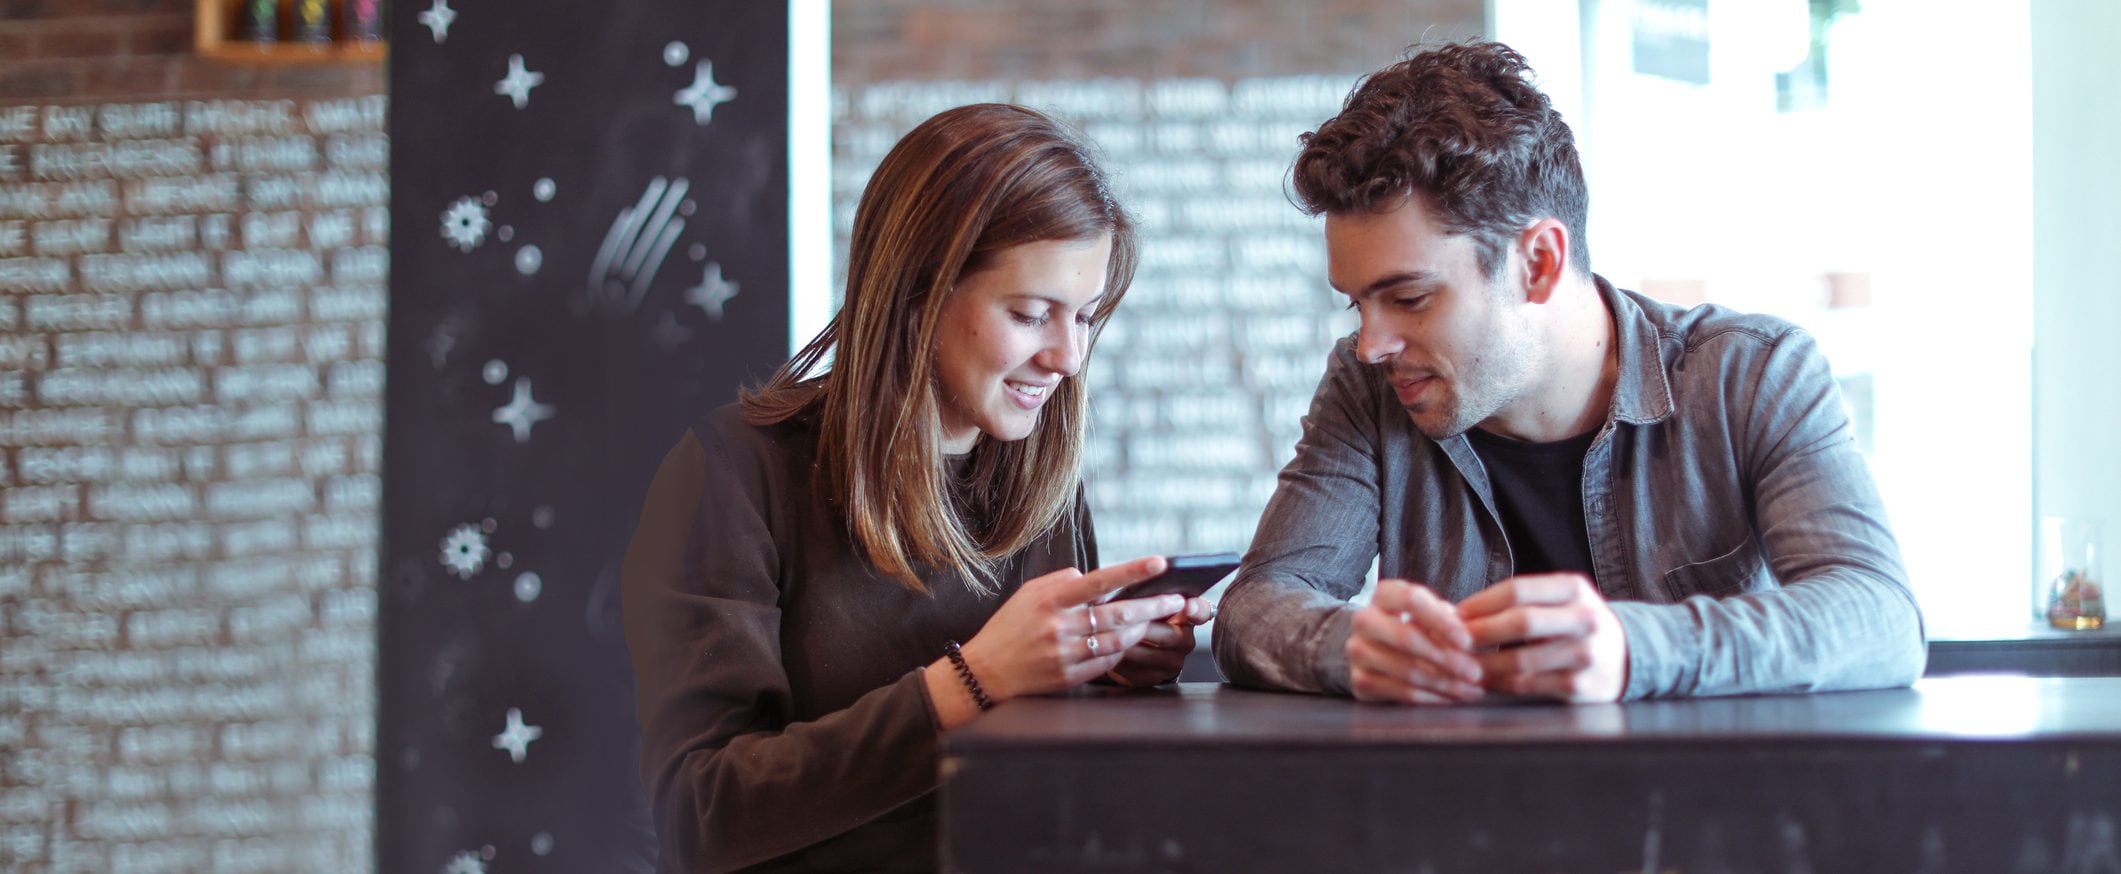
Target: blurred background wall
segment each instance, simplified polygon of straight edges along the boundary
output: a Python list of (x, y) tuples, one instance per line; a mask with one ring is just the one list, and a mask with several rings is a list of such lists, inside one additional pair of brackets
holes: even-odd
[(11, 871), (357, 871), (370, 866), (374, 729), (375, 593), (387, 219), (384, 71), (378, 62), (244, 63), (202, 57), (195, 48), (193, 0), (14, 0), (0, 4), (0, 462), (0, 869)]

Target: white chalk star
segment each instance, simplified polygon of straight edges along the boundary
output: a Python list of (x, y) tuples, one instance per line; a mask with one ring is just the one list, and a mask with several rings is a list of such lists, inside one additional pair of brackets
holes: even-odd
[(430, 29), (435, 43), (439, 44), (445, 41), (450, 27), (457, 13), (449, 8), (447, 0), (434, 0), (433, 7), (417, 15), (419, 24)]
[(543, 82), (545, 78), (543, 74), (526, 70), (521, 54), (512, 54), (509, 58), (509, 70), (507, 76), (495, 84), (494, 93), (510, 97), (515, 107), (521, 109), (525, 107), (529, 99), (529, 90)]
[(492, 741), (493, 748), (508, 750), (513, 761), (519, 763), (523, 761), (527, 754), (527, 745), (542, 736), (542, 728), (523, 723), (519, 708), (510, 708), (507, 713), (507, 724), (503, 732), (495, 736)]
[(696, 63), (695, 83), (676, 93), (674, 101), (677, 105), (689, 107), (693, 111), (696, 123), (702, 125), (710, 123), (715, 105), (734, 99), (737, 93), (735, 88), (715, 83), (713, 78), (711, 61), (703, 60)]
[(685, 299), (687, 303), (698, 306), (713, 320), (718, 322), (723, 319), (725, 303), (737, 296), (739, 285), (723, 277), (719, 262), (710, 262), (704, 267), (702, 283), (687, 290)]
[(528, 442), (532, 425), (551, 418), (555, 415), (555, 407), (535, 402), (531, 393), (531, 379), (519, 376), (514, 383), (513, 397), (510, 403), (494, 411), (492, 417), (494, 423), (507, 425), (512, 429), (515, 440), (520, 444)]

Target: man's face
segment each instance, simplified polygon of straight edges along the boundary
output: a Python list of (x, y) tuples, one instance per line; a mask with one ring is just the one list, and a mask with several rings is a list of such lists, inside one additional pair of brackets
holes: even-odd
[(1480, 270), (1472, 237), (1442, 233), (1420, 198), (1411, 198), (1385, 211), (1328, 215), (1325, 225), (1329, 280), (1361, 315), (1356, 350), (1363, 360), (1382, 367), (1417, 429), (1434, 440), (1455, 436), (1508, 408), (1530, 393), (1544, 358), (1527, 319), (1529, 307), (1512, 278), (1521, 273), (1521, 256), (1512, 250), (1492, 282)]

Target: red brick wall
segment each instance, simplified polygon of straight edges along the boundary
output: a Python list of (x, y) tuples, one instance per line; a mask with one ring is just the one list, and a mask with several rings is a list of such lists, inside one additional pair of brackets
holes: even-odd
[(833, 78), (839, 84), (908, 79), (988, 79), (1003, 77), (1044, 80), (1107, 77), (1237, 79), (1278, 75), (1364, 72), (1391, 60), (1406, 46), (1423, 38), (1467, 38), (1481, 34), (1484, 4), (1478, 0), (1072, 0), (1064, 3), (1033, 0), (862, 0), (833, 4)]
[(194, 57), (190, 0), (0, 0), (0, 871), (356, 871), (368, 869), (373, 773), (374, 553), (387, 219), (381, 64), (245, 64)]

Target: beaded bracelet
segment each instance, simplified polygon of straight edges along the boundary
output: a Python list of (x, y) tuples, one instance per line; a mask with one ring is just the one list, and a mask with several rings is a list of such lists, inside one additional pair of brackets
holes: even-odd
[(956, 641), (949, 641), (946, 645), (946, 654), (967, 687), (979, 710), (984, 711), (991, 709), (995, 704), (985, 693), (963, 657), (960, 646)]

